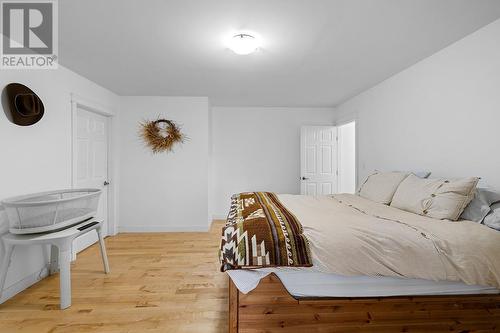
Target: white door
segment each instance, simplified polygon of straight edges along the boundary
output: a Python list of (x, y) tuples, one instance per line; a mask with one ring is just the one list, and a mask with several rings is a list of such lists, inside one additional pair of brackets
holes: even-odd
[(308, 195), (325, 195), (337, 192), (337, 128), (334, 126), (305, 126), (301, 128), (301, 173), (300, 177), (301, 185), (301, 194)]
[[(98, 211), (96, 218), (103, 222), (103, 234), (107, 236), (108, 204), (108, 192), (106, 184), (108, 177), (108, 134), (107, 117), (79, 108), (76, 110), (76, 120), (75, 124), (76, 132), (75, 152), (73, 164), (75, 163), (74, 170), (75, 174), (74, 183), (74, 188), (98, 188), (103, 190), (100, 199)], [(84, 249), (97, 241), (97, 237), (95, 233), (89, 233), (77, 239), (73, 245), (74, 254)]]

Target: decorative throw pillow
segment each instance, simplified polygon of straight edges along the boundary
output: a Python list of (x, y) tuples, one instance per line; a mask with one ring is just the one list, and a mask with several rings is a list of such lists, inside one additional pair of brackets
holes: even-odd
[(494, 229), (499, 230), (500, 230), (500, 201), (499, 203), (493, 204), (491, 207), (491, 211), (484, 219), (483, 223), (487, 226)]
[(386, 204), (390, 203), (396, 190), (398, 186), (408, 175), (408, 173), (398, 172), (376, 172), (367, 177), (367, 178), (358, 191), (358, 195), (362, 197), (378, 203)]
[(409, 175), (399, 186), (394, 195), (391, 206), (397, 208), (417, 214), (439, 219), (457, 220), (460, 216), (465, 208), (473, 198), (476, 186), (479, 179), (474, 177), (459, 179), (423, 179), (413, 175)]
[(495, 203), (500, 201), (500, 192), (487, 188), (477, 188), (473, 199), (465, 209), (459, 218), (463, 219), (481, 223), (491, 210), (490, 206)]

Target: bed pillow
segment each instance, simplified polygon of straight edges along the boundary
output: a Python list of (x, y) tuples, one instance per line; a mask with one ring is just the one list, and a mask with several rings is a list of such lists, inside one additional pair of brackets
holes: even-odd
[(484, 218), (483, 223), (487, 226), (494, 229), (499, 230), (500, 230), (500, 201), (499, 203), (493, 204), (491, 207), (491, 212)]
[(358, 191), (358, 195), (369, 200), (380, 203), (385, 204), (389, 204), (391, 201), (396, 190), (399, 185), (408, 175), (408, 173), (398, 172), (376, 172), (367, 177), (367, 178)]
[(411, 171), (407, 173), (410, 174), (410, 173), (415, 175), (420, 178), (428, 178), (431, 174), (431, 172), (427, 171)]
[(459, 218), (463, 219), (481, 223), (491, 210), (490, 206), (495, 203), (500, 202), (500, 192), (487, 188), (477, 188), (473, 199), (465, 209)]
[(410, 172), (412, 173), (418, 177), (421, 178), (428, 178), (431, 174), (431, 172), (427, 171), (412, 171), (414, 172)]
[(423, 179), (411, 174), (400, 184), (395, 193), (390, 206), (417, 214), (434, 218), (439, 219), (457, 220), (460, 216), (465, 208), (473, 198), (476, 186), (479, 179), (474, 177), (459, 179)]

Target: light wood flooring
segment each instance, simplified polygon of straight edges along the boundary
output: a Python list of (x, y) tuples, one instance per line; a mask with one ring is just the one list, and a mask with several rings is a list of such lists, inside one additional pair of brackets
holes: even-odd
[(57, 274), (41, 281), (0, 306), (0, 333), (27, 332), (41, 333), (80, 332), (138, 332), (142, 333), (161, 332), (227, 332), (228, 318), (228, 282), (226, 274), (220, 273), (217, 261), (217, 249), (219, 244), (222, 221), (213, 223), (210, 233), (163, 233), (121, 234), (105, 239), (112, 273), (104, 275), (98, 247), (94, 245), (79, 254), (76, 262), (72, 263), (72, 287), (73, 305), (68, 309), (59, 311), (59, 278)]

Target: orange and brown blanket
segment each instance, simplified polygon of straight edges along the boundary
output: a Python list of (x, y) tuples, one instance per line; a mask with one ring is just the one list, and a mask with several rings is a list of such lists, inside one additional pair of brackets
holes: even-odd
[(249, 192), (232, 195), (231, 206), (226, 225), (223, 227), (220, 251), (221, 270), (283, 266), (294, 267), (311, 267), (312, 263), (308, 241), (304, 235), (302, 226), (295, 216), (280, 202), (274, 193), (264, 192)]

